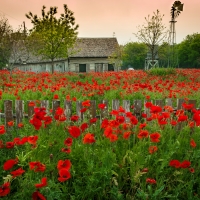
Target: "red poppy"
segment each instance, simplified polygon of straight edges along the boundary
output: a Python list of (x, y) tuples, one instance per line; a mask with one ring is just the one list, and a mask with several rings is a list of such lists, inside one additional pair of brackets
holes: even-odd
[(2, 197), (8, 195), (10, 192), (10, 184), (11, 183), (8, 182), (4, 183), (4, 184), (0, 186), (0, 197)]
[(21, 168), (20, 168), (14, 171), (10, 172), (13, 176), (13, 178), (14, 178), (21, 175), (26, 171)]
[(71, 175), (70, 172), (65, 168), (63, 168), (59, 170), (59, 176), (61, 177), (58, 177), (58, 180), (61, 182), (63, 182), (69, 179), (70, 177), (71, 179)]
[(154, 105), (150, 102), (146, 102), (145, 105), (146, 108), (152, 108), (150, 107)]
[(181, 161), (175, 160), (171, 160), (169, 164), (171, 167), (180, 168), (181, 163), (179, 162)]
[(87, 110), (87, 108), (83, 108), (79, 111), (82, 113), (86, 112)]
[(150, 112), (153, 113), (158, 113), (162, 112), (162, 107), (153, 105), (150, 107)]
[(195, 171), (195, 169), (193, 168), (189, 168), (189, 171), (192, 173), (196, 172)]
[(6, 147), (8, 149), (14, 148), (14, 142), (6, 142), (5, 148)]
[(190, 146), (193, 148), (197, 147), (196, 146), (196, 143), (193, 138), (192, 140), (191, 138), (190, 142)]
[(127, 138), (128, 140), (131, 134), (131, 132), (129, 130), (128, 132), (124, 132), (123, 137), (123, 138), (127, 140)]
[(182, 122), (187, 120), (188, 118), (188, 116), (186, 115), (179, 115), (178, 120), (178, 122)]
[(14, 125), (14, 121), (10, 121), (8, 122), (7, 123), (9, 127), (15, 126)]
[(120, 112), (116, 110), (112, 110), (110, 113), (112, 115), (116, 115), (116, 117), (119, 113)]
[(33, 102), (29, 102), (29, 107), (34, 107), (35, 105), (35, 103)]
[(155, 132), (157, 133), (150, 134), (150, 136), (151, 142), (155, 142), (156, 143), (160, 141), (159, 138), (161, 137), (159, 133)]
[(189, 168), (191, 164), (191, 162), (187, 160), (185, 160), (181, 163), (180, 168)]
[(91, 144), (95, 142), (96, 141), (94, 137), (94, 134), (88, 133), (84, 136), (83, 141), (83, 143), (85, 144), (89, 143), (87, 144)]
[(177, 121), (173, 120), (169, 123), (173, 126), (176, 126), (177, 125)]
[(140, 129), (144, 129), (142, 128), (146, 127), (146, 123), (141, 124), (143, 123), (141, 123), (139, 126)]
[(147, 173), (149, 171), (148, 168), (145, 168), (141, 171)]
[(36, 189), (37, 188), (41, 188), (47, 186), (47, 177), (43, 177), (41, 180), (41, 183), (35, 184)]
[(30, 122), (35, 128), (35, 130), (39, 130), (41, 128), (42, 124), (41, 120), (35, 117), (33, 117), (30, 121)]
[(103, 119), (102, 123), (101, 124), (101, 128), (106, 128), (109, 124), (109, 123), (108, 119)]
[(39, 191), (35, 191), (32, 195), (32, 200), (46, 200), (46, 199)]
[(63, 148), (62, 147), (61, 152), (67, 153), (67, 154), (71, 153), (71, 149), (69, 148)]
[(149, 134), (147, 130), (140, 130), (139, 134), (136, 136), (140, 139), (145, 138), (147, 138)]
[(104, 135), (107, 137), (109, 137), (111, 135), (113, 131), (111, 127), (109, 126), (107, 126), (104, 131)]
[(8, 160), (4, 163), (3, 168), (5, 170), (10, 170), (14, 165), (18, 163), (18, 159), (11, 159), (9, 160)]
[(4, 134), (6, 132), (5, 127), (4, 125), (0, 125), (0, 134)]
[(53, 99), (59, 99), (59, 97), (56, 93), (53, 97)]
[(24, 125), (23, 123), (19, 123), (17, 126), (19, 127), (17, 128), (21, 128), (25, 126)]
[(30, 170), (34, 170), (36, 172), (44, 172), (46, 170), (46, 166), (43, 164), (37, 161), (35, 162), (29, 162), (29, 164)]
[(82, 132), (83, 132), (88, 128), (88, 124), (87, 123), (83, 123), (83, 125), (82, 123), (80, 127), (81, 131)]
[(151, 154), (155, 153), (158, 149), (158, 147), (156, 146), (150, 146), (149, 149), (149, 153)]
[(33, 136), (29, 136), (28, 138), (28, 141), (26, 141), (30, 144), (36, 145), (35, 144), (37, 143), (38, 137), (37, 135)]
[(152, 184), (156, 184), (156, 180), (155, 179), (147, 178), (146, 181), (146, 183)]
[(63, 168), (66, 168), (64, 169), (69, 170), (71, 168), (71, 164), (70, 160), (59, 160), (57, 166), (58, 170), (59, 170)]
[(75, 126), (69, 126), (68, 129), (69, 132), (72, 137), (77, 138), (80, 136), (81, 132), (79, 127)]
[(52, 123), (52, 117), (48, 116), (44, 116), (43, 121), (44, 119), (45, 128), (46, 126), (47, 125), (48, 125)]
[(75, 122), (79, 120), (79, 116), (75, 115), (73, 115), (72, 117), (71, 115), (71, 119), (70, 117), (71, 121), (73, 121)]
[(192, 110), (194, 106), (194, 104), (189, 104), (183, 103), (182, 105), (185, 110)]
[(73, 139), (71, 138), (66, 138), (64, 142), (64, 145), (68, 146), (68, 147), (72, 145), (73, 141)]
[(143, 113), (141, 114), (142, 118), (147, 118), (147, 114), (145, 113)]
[(101, 103), (101, 104), (98, 105), (98, 108), (102, 109), (102, 111), (105, 107), (106, 109), (106, 104)]
[(118, 136), (114, 134), (110, 134), (112, 135), (109, 135), (110, 142), (114, 142), (118, 140)]
[(99, 118), (94, 118), (90, 119), (90, 124), (96, 123), (98, 119)]
[(82, 106), (86, 107), (90, 107), (91, 103), (90, 105), (90, 100), (87, 100), (82, 102)]

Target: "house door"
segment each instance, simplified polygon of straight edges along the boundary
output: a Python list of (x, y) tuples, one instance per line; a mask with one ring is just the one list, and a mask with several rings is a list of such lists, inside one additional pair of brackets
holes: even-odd
[(79, 64), (79, 72), (86, 72), (86, 64)]
[(113, 64), (108, 64), (108, 71), (114, 71), (114, 67)]

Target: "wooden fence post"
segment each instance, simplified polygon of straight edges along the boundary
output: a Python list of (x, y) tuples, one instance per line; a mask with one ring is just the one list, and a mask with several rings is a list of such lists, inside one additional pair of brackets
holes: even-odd
[(17, 125), (22, 122), (23, 118), (24, 108), (24, 101), (20, 100), (16, 100), (15, 103), (16, 118), (16, 125)]

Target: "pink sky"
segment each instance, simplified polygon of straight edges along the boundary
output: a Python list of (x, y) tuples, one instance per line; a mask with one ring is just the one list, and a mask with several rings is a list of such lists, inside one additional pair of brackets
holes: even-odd
[[(132, 34), (137, 32), (137, 26), (142, 25), (145, 21), (144, 17), (148, 17), (148, 14), (152, 15), (157, 9), (164, 15), (163, 21), (166, 27), (169, 28), (170, 14), (170, 9), (174, 2), (170, 0), (0, 0), (0, 13), (5, 15), (8, 19), (11, 25), (16, 28), (25, 21), (27, 28), (31, 28), (32, 26), (29, 20), (24, 15), (30, 11), (34, 14), (41, 16), (41, 9), (44, 4), (48, 10), (50, 6), (57, 6), (59, 14), (63, 12), (63, 4), (68, 4), (69, 9), (73, 10), (77, 25), (79, 23), (79, 37), (112, 37), (114, 31), (120, 45), (131, 41), (133, 42), (137, 41), (136, 37)], [(177, 19), (176, 28), (176, 39), (177, 43), (181, 42), (187, 35), (200, 32), (200, 8), (200, 0), (181, 0), (184, 5), (184, 10)]]

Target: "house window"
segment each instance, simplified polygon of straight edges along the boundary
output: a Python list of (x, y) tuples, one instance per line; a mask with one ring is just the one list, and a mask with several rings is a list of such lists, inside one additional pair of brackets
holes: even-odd
[(114, 67), (113, 64), (108, 64), (108, 71), (114, 71)]
[(86, 72), (86, 64), (79, 64), (79, 72)]

